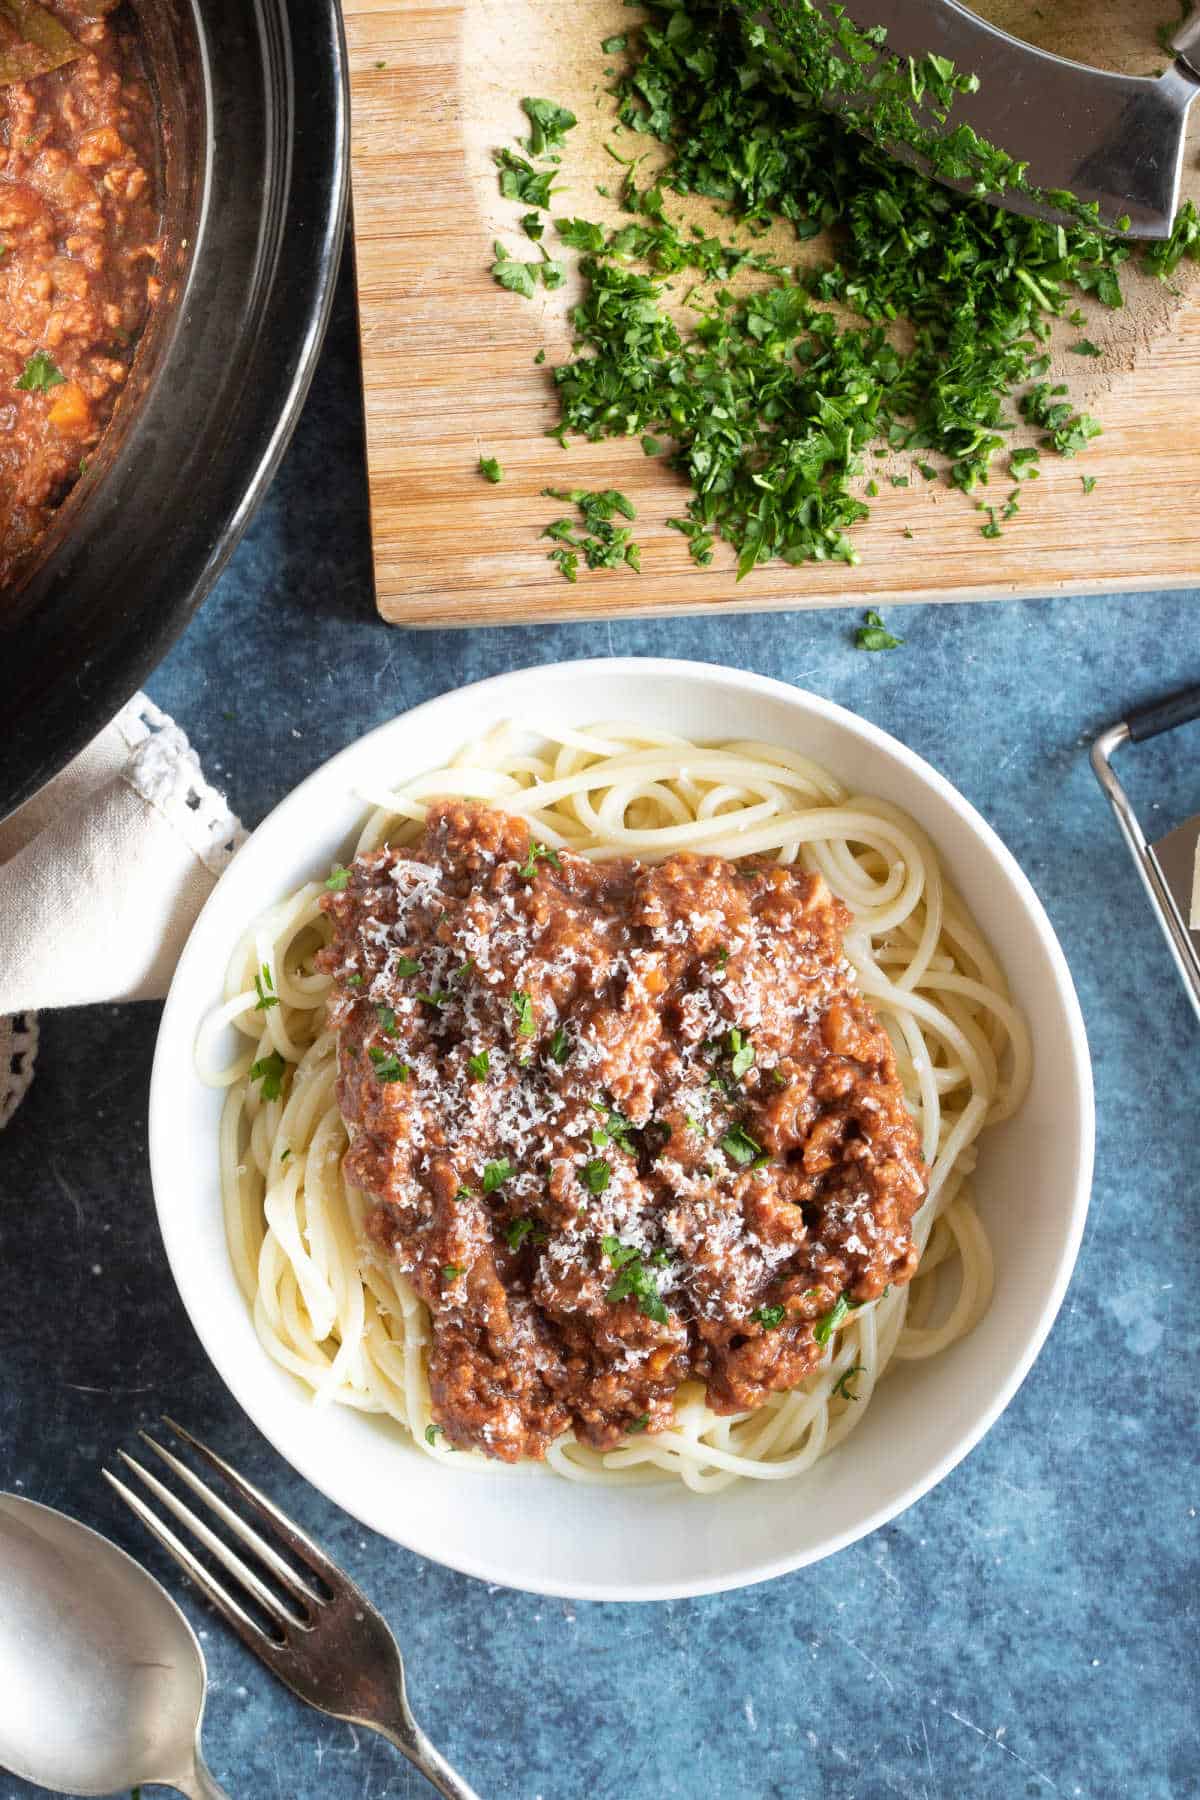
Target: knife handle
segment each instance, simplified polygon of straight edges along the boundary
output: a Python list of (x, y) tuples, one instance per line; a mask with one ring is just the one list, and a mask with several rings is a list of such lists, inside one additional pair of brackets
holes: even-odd
[(1138, 708), (1128, 714), (1125, 721), (1131, 742), (1142, 742), (1200, 717), (1200, 683), (1182, 690), (1173, 695)]

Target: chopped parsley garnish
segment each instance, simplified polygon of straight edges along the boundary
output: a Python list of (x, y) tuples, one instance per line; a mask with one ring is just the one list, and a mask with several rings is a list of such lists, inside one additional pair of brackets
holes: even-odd
[(850, 1401), (856, 1401), (859, 1397), (849, 1389), (848, 1384), (854, 1377), (863, 1372), (865, 1365), (856, 1363), (844, 1371), (834, 1384), (831, 1391), (834, 1396)]
[(721, 1147), (734, 1163), (743, 1166), (752, 1165), (763, 1153), (763, 1147), (739, 1124), (733, 1126), (720, 1140)]
[(287, 1146), (282, 1151), (280, 1155), (280, 1160), (281, 1164), (289, 1158), (292, 1154), (291, 1147)]
[(426, 1427), (424, 1435), (426, 1441), (431, 1447), (435, 1446), (436, 1438), (443, 1433), (444, 1428), (439, 1424), (431, 1423)]
[(458, 1265), (450, 1264), (443, 1266), (441, 1273), (443, 1281), (451, 1283), (457, 1280), (464, 1272), (463, 1268)]
[(615, 512), (631, 521), (637, 516), (632, 502), (617, 490), (564, 490), (547, 488), (542, 490), (544, 496), (568, 501), (577, 508), (581, 519), (559, 518), (544, 529), (542, 536), (556, 540), (557, 548), (547, 554), (568, 580), (575, 581), (580, 554), (589, 569), (629, 567), (640, 573), (640, 549), (628, 528), (612, 523)]
[[(1200, 261), (1200, 216), (1193, 201), (1189, 199), (1180, 208), (1175, 217), (1168, 239), (1146, 245), (1144, 257), (1147, 268), (1161, 280), (1166, 280), (1172, 275), (1183, 257)], [(1185, 16), (1192, 10), (1189, 3)]]
[[(853, 531), (870, 509), (861, 497), (865, 450), (917, 456), (935, 450), (946, 459), (946, 480), (968, 492), (985, 482), (993, 460), (1006, 450), (1018, 393), (1037, 373), (1054, 320), (1072, 317), (1083, 294), (1109, 309), (1121, 305), (1120, 271), (1136, 247), (1099, 227), (1096, 211), (1062, 194), (1045, 195), (1069, 223), (999, 212), (991, 197), (1008, 189), (1033, 192), (1023, 164), (944, 115), (979, 83), (943, 57), (899, 58), (881, 54), (881, 33), (857, 28), (843, 12), (778, 0), (737, 8), (715, 0), (648, 0), (645, 24), (625, 34), (629, 56), (614, 85), (625, 145), (641, 136), (664, 151), (647, 186), (638, 186), (637, 157), (622, 156), (626, 221), (614, 229), (582, 217), (556, 221), (561, 241), (579, 255), (584, 294), (572, 314), (574, 355), (555, 369), (559, 441), (623, 436), (670, 446), (671, 465), (691, 486), (686, 518), (674, 519), (696, 563), (708, 564), (719, 536), (734, 549), (739, 579), (766, 559), (858, 561)], [(825, 254), (785, 269), (744, 243), (677, 227), (667, 214), (672, 195), (706, 197), (751, 238), (783, 219), (801, 242), (824, 235)], [(1167, 278), (1182, 256), (1200, 257), (1200, 220), (1190, 203), (1179, 210), (1169, 243), (1140, 252), (1148, 269)], [(953, 192), (888, 153), (898, 143), (970, 193)], [(551, 554), (568, 580), (577, 575), (582, 549), (562, 539)], [(769, 276), (750, 293), (735, 293), (727, 283), (747, 267)], [(1084, 414), (1054, 450), (1071, 454), (1088, 440)], [(826, 109), (830, 90), (840, 91), (851, 118)], [(695, 270), (698, 286), (680, 296), (678, 275)], [(522, 290), (532, 293), (538, 265), (527, 266)], [(510, 190), (528, 177), (505, 164)]]
[(629, 1421), (626, 1430), (629, 1435), (643, 1432), (647, 1429), (650, 1422), (650, 1413), (644, 1413)]
[(500, 243), (496, 242), (493, 246), (496, 258), (490, 271), (499, 285), (528, 299), (533, 297), (537, 283), (540, 265), (536, 263), (526, 263), (509, 257)]
[(420, 991), (416, 996), (418, 1002), (427, 1005), (436, 1010), (440, 1010), (445, 1002), (446, 996), (442, 991)]
[(421, 966), (418, 960), (408, 957), (402, 956), (397, 961), (394, 968), (395, 975), (399, 978), (409, 978), (419, 973)]
[[(538, 171), (527, 161), (508, 149), (503, 149), (495, 153), (494, 160), (500, 172), (499, 179), (500, 192), (505, 198), (518, 201), (530, 207), (546, 208), (550, 205), (554, 175), (552, 170)], [(497, 255), (502, 255), (497, 245)]]
[(1041, 448), (1051, 448), (1064, 457), (1072, 457), (1085, 447), (1090, 440), (1101, 434), (1102, 428), (1096, 420), (1086, 413), (1077, 413), (1068, 401), (1062, 398), (1068, 391), (1066, 385), (1040, 382), (1022, 397), (1020, 404), (1022, 415), (1035, 425), (1045, 428), (1050, 434), (1041, 440)]
[(335, 864), (325, 883), (326, 890), (333, 892), (339, 892), (345, 889), (350, 879), (350, 870), (339, 864)]
[(376, 1045), (368, 1050), (368, 1055), (373, 1065), (376, 1080), (382, 1084), (405, 1082), (408, 1077), (408, 1067), (397, 1058), (395, 1054)]
[(502, 1227), (502, 1233), (512, 1251), (517, 1251), (528, 1236), (534, 1232), (535, 1226), (533, 1219), (526, 1217), (510, 1222)]
[(1097, 478), (1093, 476), (1081, 476), (1082, 490), (1085, 495), (1089, 494), (1094, 490)]
[(628, 1155), (636, 1156), (638, 1147), (632, 1135), (633, 1128), (627, 1118), (617, 1109), (598, 1102), (590, 1102), (591, 1109), (601, 1115), (604, 1124), (592, 1132), (593, 1143), (601, 1148), (611, 1140)]
[(258, 996), (254, 1010), (265, 1011), (279, 1004), (275, 991), (270, 969), (268, 964), (261, 964), (261, 973), (256, 974), (254, 980), (256, 992)]
[(863, 624), (856, 629), (854, 641), (856, 647), (871, 652), (878, 652), (892, 649), (901, 646), (904, 640), (891, 634), (886, 628), (881, 614), (876, 609), (871, 609), (866, 612)]
[(724, 969), (729, 960), (730, 953), (727, 947), (720, 945), (714, 954), (714, 964), (717, 969)]
[(387, 1033), (394, 1032), (396, 1025), (396, 1015), (394, 1009), (387, 1005), (379, 1004), (375, 1008), (376, 1017), (381, 1028)]
[(565, 141), (565, 133), (577, 124), (576, 114), (550, 100), (526, 97), (520, 103), (531, 122), (531, 131), (526, 145), (532, 156), (541, 157), (562, 147)]
[(362, 986), (364, 979), (361, 973), (350, 974), (346, 979), (346, 986), (357, 988)]
[(750, 1319), (759, 1324), (766, 1330), (774, 1329), (783, 1322), (786, 1310), (783, 1305), (777, 1304), (758, 1308), (751, 1312)]
[(669, 1315), (651, 1271), (646, 1267), (641, 1254), (635, 1247), (623, 1244), (614, 1236), (606, 1235), (601, 1239), (603, 1252), (618, 1273), (606, 1294), (607, 1301), (614, 1304), (628, 1297), (635, 1298), (643, 1315), (661, 1324), (668, 1323)]
[(605, 1158), (592, 1158), (581, 1169), (581, 1179), (591, 1194), (598, 1195), (608, 1188), (611, 1177), (611, 1166)]
[(627, 34), (622, 33), (613, 35), (601, 40), (600, 48), (606, 55), (615, 55), (625, 50), (628, 42)]
[(566, 1029), (560, 1024), (553, 1033), (548, 1046), (548, 1054), (555, 1063), (561, 1066), (566, 1063), (569, 1053), (569, 1047)]
[(508, 1158), (486, 1163), (483, 1174), (482, 1186), (484, 1194), (491, 1194), (513, 1176), (514, 1170)]
[(286, 1066), (284, 1058), (276, 1051), (272, 1052), (252, 1063), (249, 1070), (249, 1079), (260, 1082), (261, 1097), (268, 1102), (280, 1098), (283, 1077)]
[(481, 473), (489, 483), (497, 484), (503, 480), (503, 469), (497, 458), (480, 456), (478, 465)]
[(582, 252), (596, 254), (605, 250), (606, 240), (605, 230), (599, 225), (582, 219), (561, 218), (555, 221), (556, 232), (561, 241), (569, 247)]
[(517, 875), (523, 880), (533, 880), (536, 873), (536, 864), (541, 861), (547, 862), (555, 869), (561, 871), (561, 861), (556, 851), (540, 843), (531, 843), (526, 861), (517, 870)]
[(490, 1069), (490, 1058), (489, 1053), (486, 1049), (468, 1057), (467, 1066), (472, 1077), (477, 1081), (481, 1082), (487, 1079)]
[(755, 1064), (755, 1051), (753, 1045), (738, 1028), (733, 1028), (729, 1033), (728, 1040), (731, 1057), (731, 1071), (734, 1079), (741, 1079)]
[(64, 384), (65, 378), (49, 353), (38, 348), (27, 360), (15, 384), (18, 389), (26, 391), (45, 392), (57, 385)]
[(832, 1309), (819, 1320), (814, 1329), (815, 1342), (823, 1346), (828, 1344), (833, 1333), (842, 1323), (851, 1309), (847, 1295), (842, 1294), (837, 1299)]
[(1091, 339), (1083, 338), (1068, 346), (1070, 352), (1077, 355), (1089, 357), (1101, 357), (1102, 351)]
[(530, 993), (524, 990), (516, 990), (511, 997), (511, 1003), (517, 1015), (519, 1036), (530, 1037), (535, 1034), (536, 1027), (532, 999)]

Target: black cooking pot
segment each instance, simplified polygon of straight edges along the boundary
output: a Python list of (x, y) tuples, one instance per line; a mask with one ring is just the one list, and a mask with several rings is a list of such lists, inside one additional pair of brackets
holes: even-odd
[(140, 0), (136, 7), (164, 124), (165, 298), (152, 314), (117, 414), (88, 467), (37, 547), (35, 565), (16, 592), (0, 594), (0, 817), (46, 782), (107, 722), (161, 658), (211, 586), (241, 535), (279, 462), (306, 394), (327, 321), (345, 230), (348, 188), (348, 84), (338, 0)]

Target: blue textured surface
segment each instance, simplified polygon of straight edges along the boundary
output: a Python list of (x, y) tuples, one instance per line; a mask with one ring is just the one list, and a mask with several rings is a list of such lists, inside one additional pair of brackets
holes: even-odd
[[(1045, 900), (1078, 983), (1095, 1058), (1099, 1105), (1098, 1175), (1082, 1255), (1060, 1320), (1013, 1406), (967, 1462), (896, 1523), (822, 1565), (742, 1594), (638, 1608), (561, 1603), (483, 1587), (368, 1536), (289, 1472), (246, 1421), (211, 1373), (173, 1292), (154, 1223), (145, 1150), (144, 1106), (158, 1007), (103, 1008), (45, 1016), (38, 1080), (0, 1146), (0, 1483), (67, 1509), (119, 1540), (180, 1592), (174, 1570), (128, 1527), (96, 1476), (101, 1461), (165, 1408), (193, 1423), (321, 1537), (387, 1613), (407, 1654), (412, 1702), (429, 1733), (488, 1800), (788, 1800), (1050, 1795), (1169, 1800), (1200, 1794), (1196, 1641), (1200, 1486), (1196, 1471), (1200, 1257), (1196, 1159), (1200, 1035), (1085, 758), (1091, 736), (1134, 703), (1200, 677), (1195, 594), (913, 608), (891, 619), (908, 644), (887, 657), (855, 652), (849, 612), (411, 635), (381, 626), (369, 590), (352, 310), (345, 287), (317, 386), (279, 480), (217, 591), (151, 684), (249, 823), (351, 738), (417, 701), (472, 679), (530, 663), (609, 652), (684, 655), (759, 670), (839, 700), (893, 732), (945, 772), (1000, 830)], [(183, 1602), (203, 1634), (212, 1680), (205, 1744), (214, 1770), (239, 1800), (375, 1800), (430, 1792), (386, 1745), (308, 1712), (274, 1684), (188, 1593)], [(1200, 725), (1128, 755), (1122, 770), (1163, 829), (1200, 807)], [(0, 1774), (0, 1800), (35, 1792)]]

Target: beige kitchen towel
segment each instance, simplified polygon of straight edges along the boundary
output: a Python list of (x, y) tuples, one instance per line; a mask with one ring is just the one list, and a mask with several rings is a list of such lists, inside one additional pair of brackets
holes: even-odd
[(188, 932), (216, 879), (246, 835), (224, 798), (208, 784), (185, 734), (144, 695), (138, 694), (60, 776), (0, 825), (0, 1015), (28, 1015), (41, 1008), (163, 996)]

